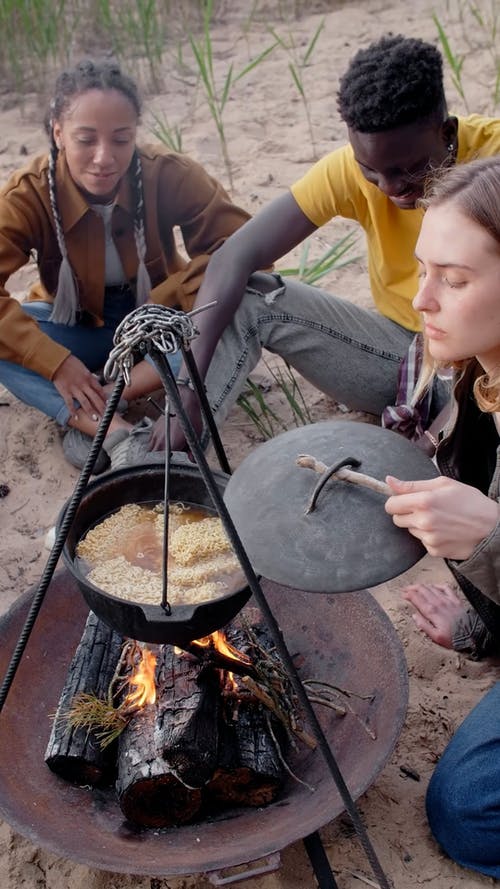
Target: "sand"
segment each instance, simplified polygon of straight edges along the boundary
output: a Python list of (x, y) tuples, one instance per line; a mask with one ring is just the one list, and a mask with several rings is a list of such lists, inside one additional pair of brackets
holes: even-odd
[[(360, 810), (384, 870), (397, 889), (427, 884), (436, 889), (464, 889), (492, 885), (493, 881), (458, 868), (442, 854), (430, 835), (424, 814), (424, 794), (435, 763), (462, 718), (499, 675), (493, 662), (474, 663), (438, 647), (419, 634), (399, 593), (407, 581), (448, 577), (444, 563), (427, 557), (407, 573), (371, 591), (393, 622), (406, 654), (410, 684), (409, 708), (403, 731), (388, 765), (360, 801)], [(257, 14), (244, 40), (242, 26), (249, 14), (244, 2), (224, 3), (213, 30), (214, 60), (220, 77), (233, 60), (238, 71), (270, 41), (265, 22), (271, 22), (284, 37), (291, 28), (299, 53), (304, 51), (324, 15), (324, 27), (303, 76), (318, 156), (346, 142), (345, 128), (335, 111), (336, 80), (357, 48), (390, 31), (436, 40), (432, 9), (445, 24), (455, 52), (465, 54), (464, 77), (469, 109), (492, 114), (493, 75), (489, 57), (476, 31), (463, 27), (458, 15), (459, 3), (437, 0), (432, 5), (422, 0), (404, 4), (391, 0), (369, 0), (337, 4), (310, 3), (301, 18), (280, 18), (276, 3), (257, 3)], [(57, 426), (0, 389), (1, 480), (11, 491), (0, 503), (2, 554), (0, 570), (0, 608), (4, 611), (40, 577), (48, 554), (43, 540), (73, 488), (79, 473), (65, 462)], [(286, 57), (281, 50), (236, 85), (225, 110), (224, 119), (234, 178), (233, 199), (253, 212), (279, 194), (308, 168), (314, 159), (304, 108), (290, 76)], [(157, 878), (126, 876), (85, 867), (41, 849), (3, 823), (0, 827), (0, 886), (4, 889), (197, 889), (211, 885), (205, 875)], [(151, 109), (164, 112), (182, 130), (183, 148), (228, 185), (215, 128), (199, 90), (189, 88), (193, 72), (179, 76), (168, 57), (164, 71), (173, 73), (163, 93), (148, 97), (145, 124)], [(0, 178), (4, 180), (30, 156), (45, 150), (39, 98), (27, 94), (22, 101), (4, 101), (1, 113)], [(354, 889), (377, 884), (347, 817), (341, 817), (320, 831), (340, 889)], [(281, 852), (281, 866), (275, 874), (252, 878), (245, 884), (256, 889), (295, 889), (316, 885), (301, 841)], [(358, 260), (324, 279), (322, 284), (364, 306), (371, 305), (362, 236), (355, 249)], [(233, 467), (259, 442), (258, 434), (242, 410), (235, 408), (222, 434)], [(315, 420), (336, 416), (364, 419), (345, 412), (303, 383)], [(268, 398), (286, 423), (291, 420), (266, 366), (261, 363), (254, 378), (270, 385)], [(321, 230), (311, 249), (317, 252), (355, 226), (337, 220)], [(19, 298), (36, 275), (32, 265), (14, 275), (8, 286)], [(452, 111), (463, 112), (465, 107), (446, 72), (447, 93)], [(283, 260), (282, 267), (297, 265), (297, 252)], [(293, 4), (281, 3), (282, 12)], [(400, 767), (416, 774), (409, 777)], [(144, 127), (144, 139), (152, 138)]]

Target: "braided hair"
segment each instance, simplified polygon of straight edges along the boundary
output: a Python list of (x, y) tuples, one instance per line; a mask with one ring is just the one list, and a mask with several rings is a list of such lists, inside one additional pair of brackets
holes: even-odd
[(443, 67), (441, 54), (433, 45), (418, 39), (389, 34), (356, 53), (342, 78), (337, 96), (339, 114), (350, 128), (362, 133), (382, 132), (434, 116), (441, 122), (445, 119), (447, 111), (443, 83)]
[(135, 150), (132, 162), (133, 168), (133, 177), (132, 182), (135, 193), (134, 236), (139, 261), (138, 265), (136, 281), (136, 306), (144, 304), (149, 297), (151, 289), (151, 283), (145, 262), (146, 254), (146, 248), (144, 202), (142, 172), (142, 167), (139, 153)]
[[(53, 124), (61, 118), (75, 97), (92, 89), (109, 90), (113, 89), (122, 93), (131, 103), (139, 118), (141, 111), (141, 102), (136, 85), (133, 80), (123, 73), (116, 62), (107, 60), (100, 62), (87, 59), (80, 62), (73, 68), (61, 72), (56, 81), (54, 96), (50, 103), (45, 122), (50, 144), (48, 172), (49, 196), (58, 246), (61, 254), (61, 262), (54, 304), (50, 320), (56, 323), (71, 325), (76, 323), (79, 301), (77, 282), (69, 261), (60, 212), (58, 207), (56, 179), (56, 164), (59, 151), (53, 135)], [(131, 166), (132, 186), (135, 197), (134, 236), (138, 257), (138, 264), (136, 284), (136, 304), (140, 305), (147, 301), (151, 288), (151, 282), (145, 265), (146, 249), (142, 171), (139, 154), (136, 149)]]

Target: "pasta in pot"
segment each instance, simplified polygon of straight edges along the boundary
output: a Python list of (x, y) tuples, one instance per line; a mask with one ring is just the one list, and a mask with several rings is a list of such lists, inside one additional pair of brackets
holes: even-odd
[[(162, 596), (162, 573), (164, 518), (162, 505), (127, 504), (92, 528), (78, 544), (76, 554), (91, 583), (106, 593), (142, 604), (159, 604)], [(194, 604), (209, 601), (233, 592), (245, 584), (244, 575), (219, 517), (210, 515), (201, 508), (175, 503), (169, 507), (168, 577), (167, 596), (171, 604)]]

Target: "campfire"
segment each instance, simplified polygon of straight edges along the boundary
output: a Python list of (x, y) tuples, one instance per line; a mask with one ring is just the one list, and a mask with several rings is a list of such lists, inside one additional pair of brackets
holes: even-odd
[[(52, 553), (8, 671), (8, 690), (61, 552), (92, 611), (70, 667), (55, 716), (45, 758), (51, 770), (73, 782), (93, 785), (114, 783), (120, 807), (127, 820), (143, 827), (161, 828), (189, 824), (228, 805), (262, 806), (275, 800), (289, 773), (311, 793), (315, 789), (292, 772), (285, 759), (289, 745), (308, 738), (301, 725), (299, 700), (323, 756), (381, 885), (388, 886), (311, 702), (326, 704), (338, 714), (355, 713), (351, 705), (337, 706), (336, 693), (352, 694), (319, 679), (300, 680), (290, 653), (256, 575), (253, 559), (223, 496), (230, 486), (210, 470), (199, 441), (191, 428), (167, 360), (164, 333), (155, 340), (160, 319), (149, 317), (159, 307), (144, 307), (126, 318), (115, 335), (111, 378), (120, 373), (74, 495), (65, 508)], [(103, 577), (102, 553), (81, 550), (99, 520), (123, 506), (124, 485), (130, 498), (126, 474), (110, 478), (117, 503), (111, 503), (105, 491), (93, 487), (85, 504), (83, 489), (129, 372), (139, 335), (142, 355), (147, 349), (157, 367), (171, 408), (179, 415), (198, 469), (186, 473), (185, 466), (178, 470), (183, 500), (214, 508), (218, 515), (201, 520), (221, 525), (212, 534), (201, 528), (201, 542), (211, 542), (202, 556), (212, 556), (212, 541), (238, 563), (245, 580), (232, 578), (233, 566), (222, 565), (222, 575), (205, 581), (211, 587), (199, 595), (201, 579), (192, 575), (202, 543), (192, 541), (189, 552), (180, 540), (174, 564), (168, 564), (172, 548), (169, 536), (170, 504), (175, 498), (175, 475), (170, 464), (168, 410), (165, 415), (166, 453), (163, 484), (163, 528), (157, 528), (156, 556), (150, 533), (140, 536), (131, 531), (132, 563), (121, 553), (112, 552)], [(190, 336), (179, 327), (172, 351), (182, 350), (225, 477), (230, 471), (188, 344)], [(282, 552), (273, 537), (284, 516), (291, 512), (288, 495), (276, 522), (268, 503), (260, 529), (267, 528), (262, 556)], [(266, 628), (241, 619), (241, 610), (252, 594), (266, 620)], [(311, 534), (303, 536), (308, 547), (296, 575), (317, 561), (310, 543), (318, 543), (313, 525)], [(176, 603), (169, 602), (179, 573), (189, 592)], [(139, 471), (139, 503), (147, 502), (148, 471)], [(236, 503), (243, 504), (255, 530), (256, 514), (236, 486)], [(342, 591), (349, 589), (341, 577), (348, 560), (341, 558), (333, 566)], [(331, 578), (329, 568), (310, 586), (311, 591), (322, 591)], [(116, 633), (161, 645), (154, 652)], [(154, 590), (148, 574), (151, 561), (160, 569)], [(202, 488), (200, 497), (189, 497), (187, 480)], [(218, 633), (199, 639), (225, 624), (225, 637)], [(109, 536), (114, 542), (123, 540), (114, 528)], [(358, 696), (372, 704), (376, 693)], [(84, 564), (97, 558), (89, 573)], [(368, 734), (376, 741), (376, 734), (365, 725)], [(145, 589), (150, 598), (137, 600)], [(134, 570), (136, 584), (128, 588)], [(173, 642), (184, 646), (176, 652)], [(128, 336), (120, 342), (119, 332)]]
[(124, 640), (90, 613), (79, 645), (73, 658), (59, 703), (45, 757), (50, 769), (73, 783), (97, 786), (115, 785), (120, 806), (127, 820), (144, 827), (170, 827), (211, 815), (228, 806), (263, 806), (275, 800), (290, 770), (286, 763), (287, 752), (300, 741), (316, 746), (304, 730), (288, 677), (274, 649), (267, 629), (257, 618), (257, 609), (248, 608), (222, 630), (180, 648), (170, 645), (147, 645), (130, 640)]

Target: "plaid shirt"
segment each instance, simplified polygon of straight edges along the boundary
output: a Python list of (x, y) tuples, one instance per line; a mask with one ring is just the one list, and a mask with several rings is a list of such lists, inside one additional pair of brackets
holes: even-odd
[[(421, 334), (416, 334), (405, 357), (401, 363), (398, 376), (398, 391), (395, 405), (386, 407), (381, 416), (382, 426), (402, 434), (411, 441), (420, 441), (424, 436), (429, 439), (427, 452), (433, 455), (439, 443), (429, 431), (432, 391), (432, 387), (412, 406), (411, 401), (422, 365), (423, 355), (423, 339)], [(465, 608), (457, 620), (452, 633), (452, 641), (453, 649), (467, 655), (474, 661), (486, 656), (500, 653), (500, 640), (498, 635), (490, 632), (480, 615), (472, 606)], [(477, 602), (481, 611), (482, 597)], [(488, 606), (485, 600), (484, 607)]]
[(410, 403), (422, 365), (423, 357), (423, 341), (422, 334), (417, 333), (411, 343), (406, 356), (401, 362), (398, 375), (398, 388), (395, 406), (386, 406), (381, 416), (381, 426), (397, 432), (412, 441), (417, 441), (423, 436), (429, 424), (432, 395), (432, 387), (427, 390), (414, 406)]

